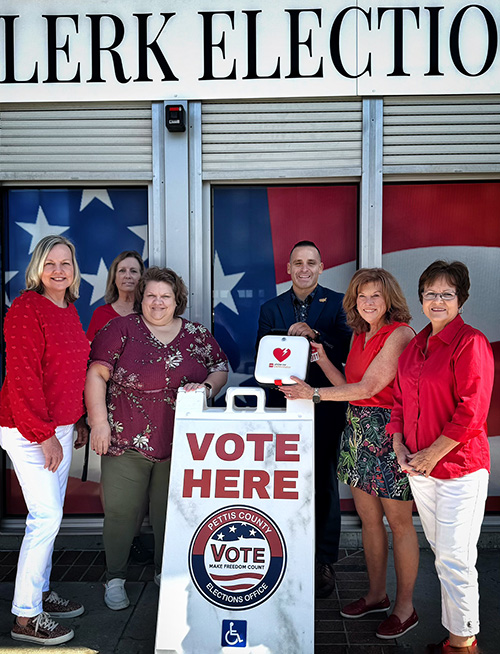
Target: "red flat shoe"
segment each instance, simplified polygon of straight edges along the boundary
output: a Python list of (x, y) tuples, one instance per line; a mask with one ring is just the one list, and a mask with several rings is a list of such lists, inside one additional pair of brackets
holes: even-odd
[(361, 598), (343, 607), (340, 612), (341, 616), (352, 619), (360, 618), (371, 613), (382, 612), (387, 610), (390, 606), (390, 601), (387, 594), (384, 599), (378, 603), (367, 605), (365, 599)]
[(471, 646), (457, 647), (451, 646), (449, 642), (449, 638), (445, 638), (441, 643), (437, 644), (432, 644), (428, 645), (426, 650), (427, 654), (480, 654), (480, 650), (475, 639)]
[(418, 617), (414, 609), (413, 612), (409, 618), (403, 622), (401, 622), (397, 615), (393, 613), (377, 627), (376, 637), (383, 639), (392, 639), (401, 637), (418, 624)]

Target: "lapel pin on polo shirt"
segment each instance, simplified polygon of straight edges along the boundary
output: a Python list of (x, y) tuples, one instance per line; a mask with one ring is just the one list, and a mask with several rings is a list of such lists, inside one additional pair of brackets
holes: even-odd
[(320, 297), (319, 302), (325, 303), (324, 302), (328, 301), (327, 300), (326, 296), (325, 298), (321, 298)]

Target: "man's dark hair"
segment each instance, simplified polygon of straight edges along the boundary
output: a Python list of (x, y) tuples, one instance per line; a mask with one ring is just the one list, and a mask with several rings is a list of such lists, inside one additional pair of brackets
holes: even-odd
[(291, 257), (292, 253), (296, 248), (301, 247), (311, 247), (316, 249), (319, 255), (321, 262), (321, 255), (320, 251), (318, 247), (314, 242), (307, 240), (302, 240), (298, 242), (291, 248), (289, 258)]

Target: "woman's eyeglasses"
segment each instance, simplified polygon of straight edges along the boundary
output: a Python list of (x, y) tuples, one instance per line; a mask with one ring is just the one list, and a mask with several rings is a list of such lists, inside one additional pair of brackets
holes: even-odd
[(457, 296), (456, 292), (448, 292), (440, 293), (430, 292), (426, 292), (422, 294), (423, 300), (429, 301), (433, 301), (441, 298), (444, 302), (451, 301)]

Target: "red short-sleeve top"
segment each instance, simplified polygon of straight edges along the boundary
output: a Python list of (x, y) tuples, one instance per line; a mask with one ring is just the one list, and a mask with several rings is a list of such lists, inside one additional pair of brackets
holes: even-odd
[[(382, 349), (390, 335), (398, 328), (402, 326), (409, 326), (405, 323), (399, 322), (394, 322), (380, 328), (376, 334), (365, 343), (366, 333), (355, 334), (353, 338), (352, 346), (346, 362), (345, 371), (347, 383), (356, 383), (360, 382), (369, 366)], [(394, 380), (373, 397), (368, 399), (361, 399), (349, 403), (358, 406), (374, 406), (392, 409), (393, 405), (393, 390)]]

